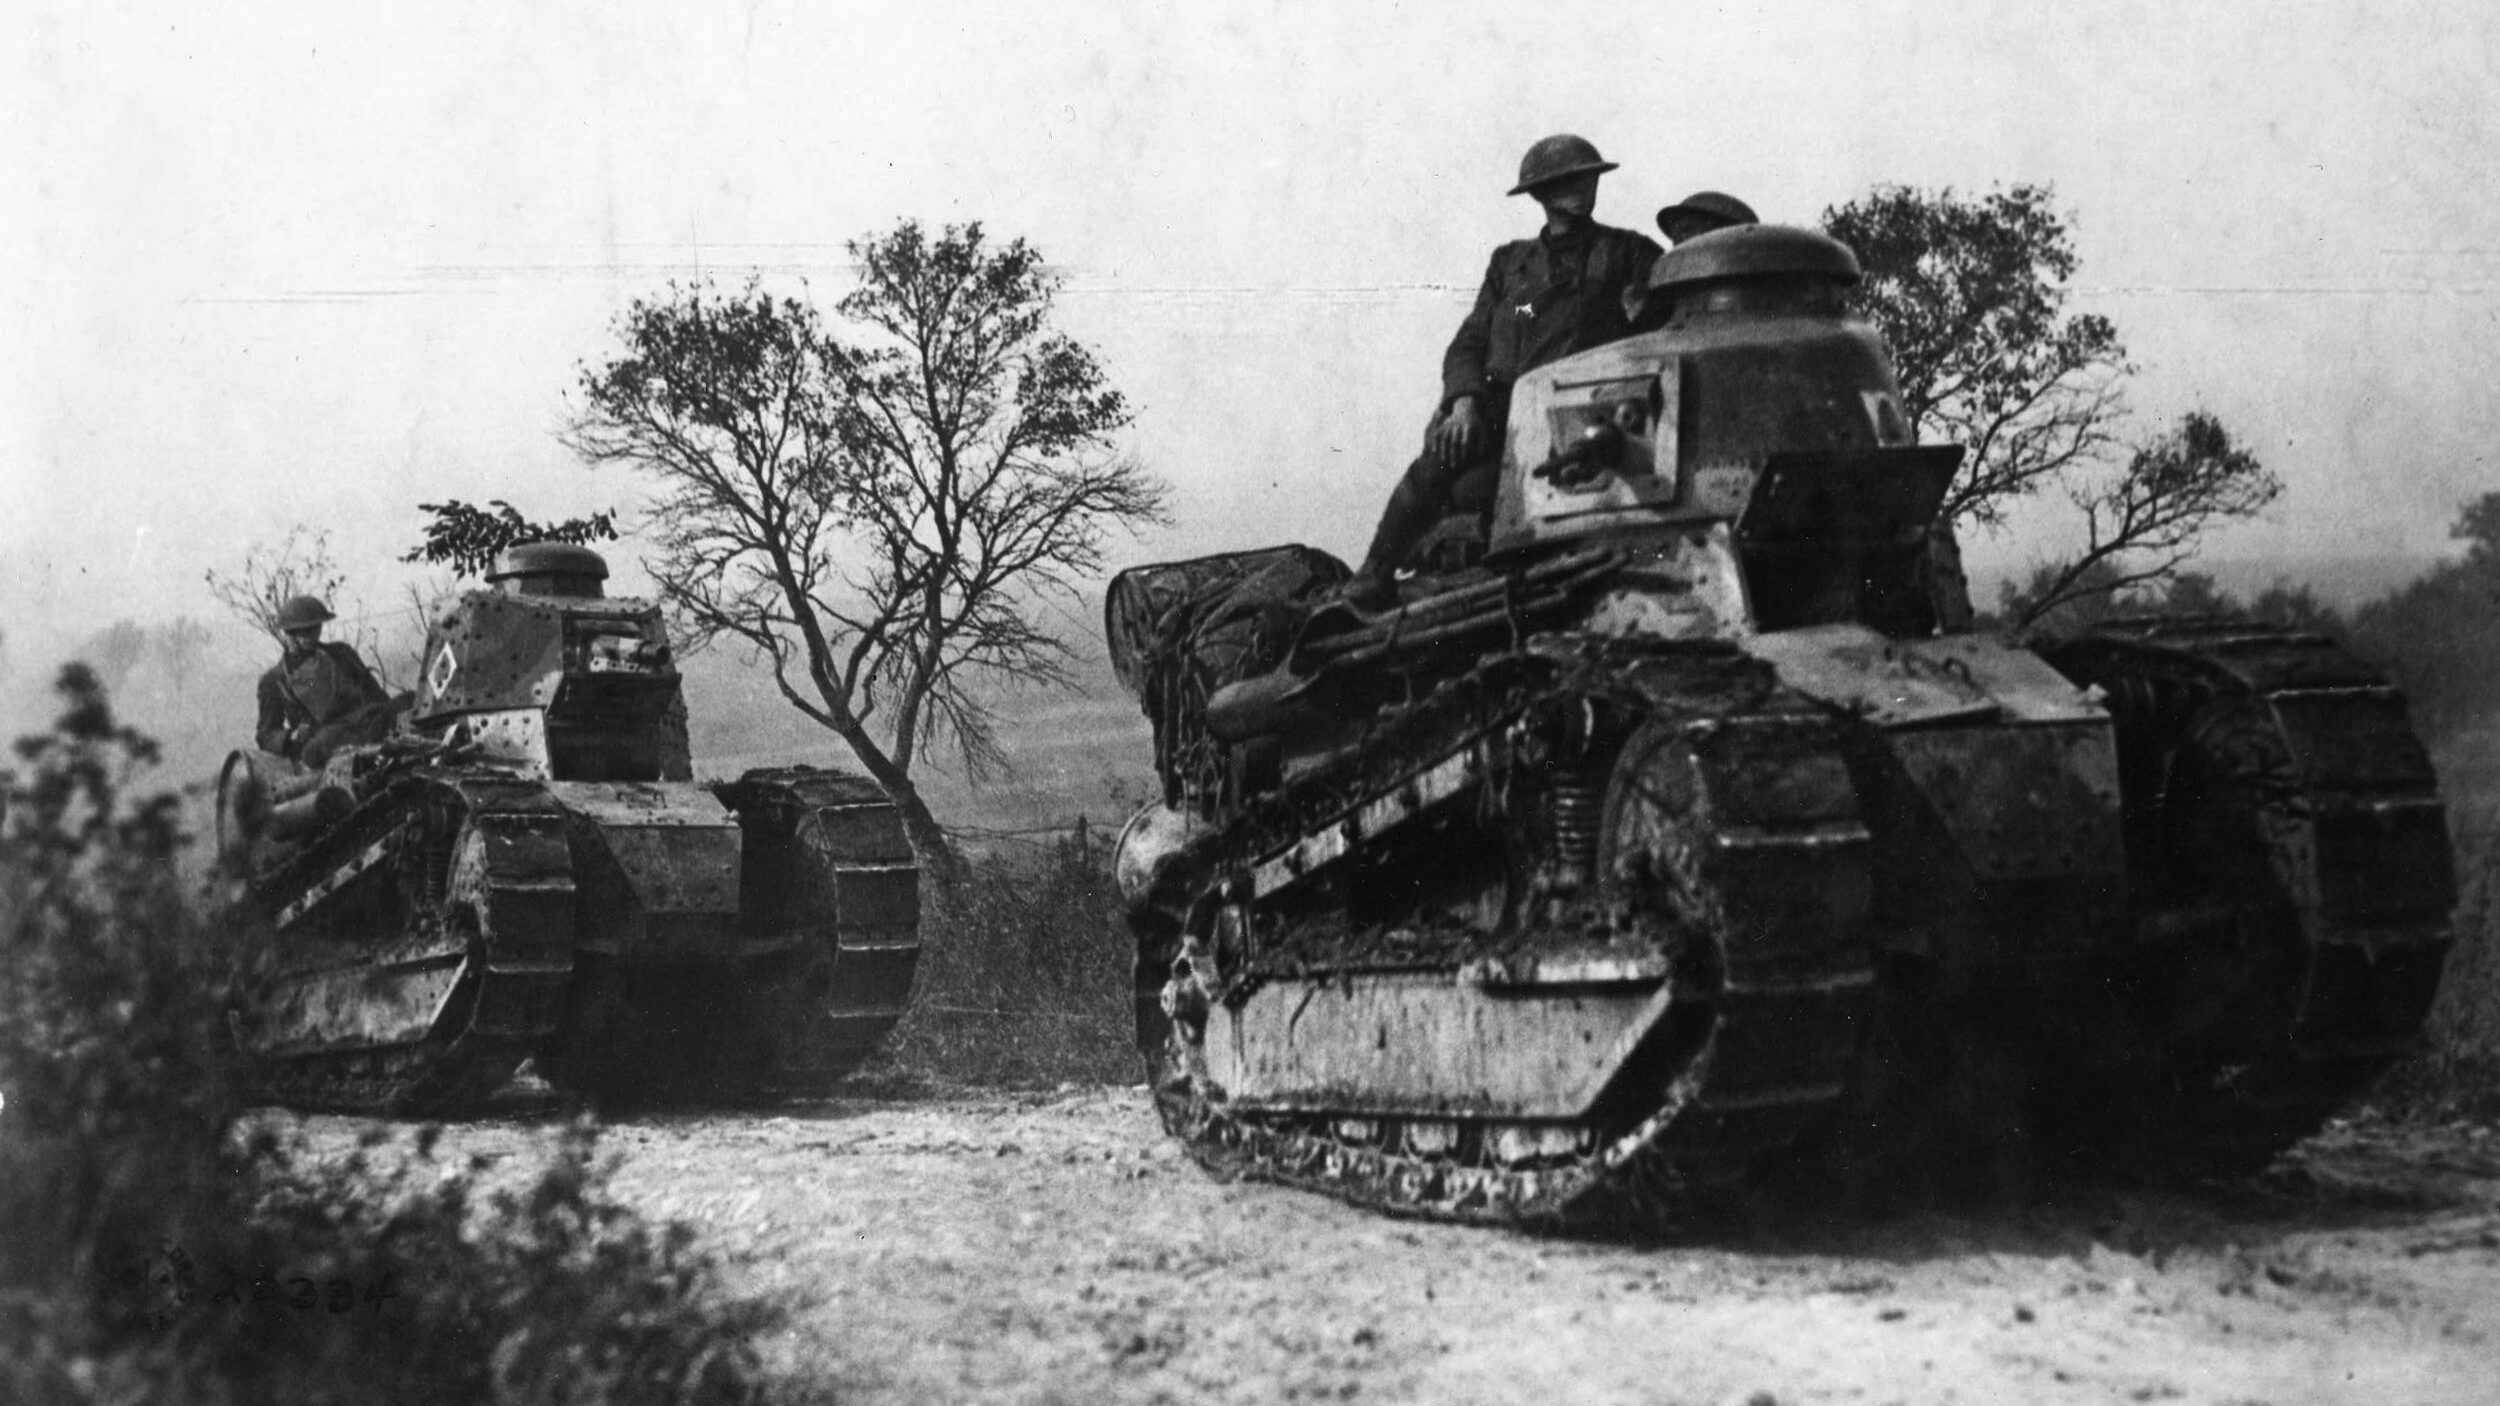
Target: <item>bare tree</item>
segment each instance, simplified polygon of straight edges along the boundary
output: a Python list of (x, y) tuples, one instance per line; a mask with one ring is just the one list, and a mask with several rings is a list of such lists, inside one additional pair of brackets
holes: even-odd
[(381, 638), (361, 600), (350, 601), (342, 594), (348, 577), (331, 556), (328, 528), (317, 529), (298, 523), (276, 543), (257, 543), (247, 550), (241, 567), (231, 574), (211, 568), (205, 575), (211, 595), (233, 615), (284, 647), (284, 633), (276, 623), (283, 603), (297, 595), (312, 595), (326, 602), (340, 621), (337, 633), (373, 665), (384, 688), (396, 691), (400, 686), (381, 646)]
[(2085, 543), (2073, 555), (2035, 572), (2029, 588), (2009, 601), (2012, 628), (2025, 630), (2070, 604), (2092, 597), (2111, 597), (2177, 578), (2201, 533), (2216, 522), (2253, 516), (2280, 496), (2281, 482), (2251, 454), (2235, 445), (2218, 419), (2192, 411), (2170, 431), (2137, 449), (2121, 473), (2072, 484), (2068, 496), (2084, 517)]
[(276, 543), (260, 543), (248, 548), (240, 570), (230, 574), (211, 568), (205, 575), (211, 595), (239, 619), (283, 646), (284, 633), (277, 624), (280, 609), (289, 598), (306, 594), (333, 601), (347, 579), (330, 555), (328, 530), (296, 524)]
[(806, 303), (747, 286), (731, 293), (700, 284), (632, 305), (619, 322), (622, 353), (584, 372), (568, 442), (591, 463), (631, 466), (655, 486), (646, 528), (659, 550), (647, 564), (662, 595), (698, 637), (739, 640), (767, 662), (790, 705), (841, 738), (898, 805), (924, 862), (944, 880), (954, 874), (954, 851), (915, 785), (915, 769), (941, 746), (977, 778), (1000, 763), (998, 720), (978, 686), (1067, 684), (1069, 649), (1036, 618), (1044, 598), (1100, 571), (1108, 531), (1163, 520), (1164, 487), (1114, 447), (1131, 414), (1091, 353), (1050, 326), (1057, 281), (1027, 242), (992, 243), (977, 223), (930, 233), (909, 220), (889, 232), (851, 243), (860, 283), (836, 305), (837, 330)]

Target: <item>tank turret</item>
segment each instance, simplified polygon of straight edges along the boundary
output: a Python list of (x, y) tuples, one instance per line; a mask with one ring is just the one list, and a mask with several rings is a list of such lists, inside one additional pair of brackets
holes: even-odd
[(593, 549), (577, 545), (554, 543), (534, 543), (513, 547), (499, 554), (486, 576), (487, 583), (511, 594), (597, 599), (603, 595), (602, 584), (609, 573), (603, 558)]
[(579, 546), (547, 544), (515, 548), (500, 557), (485, 589), (466, 593), (442, 612), (430, 633), (410, 721), (425, 733), (457, 726), (479, 755), (516, 765), (528, 774), (569, 781), (689, 781), (692, 775), (681, 681), (659, 609), (648, 601), (604, 597), (600, 584), (608, 572), (598, 553)]
[(1509, 456), (1528, 471), (1505, 474), (1498, 490), (1489, 546), (1495, 554), (1654, 529), (1663, 524), (1736, 518), (1774, 454), (1847, 454), (1911, 445), (1893, 373), (1874, 329), (1847, 312), (1843, 296), (1859, 277), (1855, 258), (1838, 242), (1810, 231), (1752, 224), (1697, 236), (1660, 257), (1652, 271), (1638, 324), (1650, 330), (1531, 373), (1514, 390)]

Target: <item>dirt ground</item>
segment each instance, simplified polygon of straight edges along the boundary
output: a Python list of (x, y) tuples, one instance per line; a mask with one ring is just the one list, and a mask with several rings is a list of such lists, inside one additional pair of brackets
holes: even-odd
[[(1851, 1224), (1755, 1224), (1693, 1241), (1593, 1244), (1387, 1219), (1299, 1191), (1212, 1181), (1162, 1137), (1140, 1089), (1108, 1088), (911, 1100), (839, 1100), (762, 1115), (653, 1118), (610, 1125), (618, 1194), (649, 1215), (687, 1220), (728, 1260), (739, 1288), (789, 1293), (800, 1306), (792, 1331), (765, 1346), (773, 1364), (841, 1402), (1142, 1402), (1717, 1403), (1888, 1402), (2489, 1403), (2500, 1399), (2500, 1130), (2338, 1125), (2257, 1181), (2189, 1192), (2095, 1186), (2040, 1192), (2021, 1206), (1934, 1211)], [(454, 1152), (511, 1158), (544, 1134), (523, 1122), (455, 1125), (446, 1138)], [(308, 1118), (314, 1140), (346, 1148), (360, 1124)]]

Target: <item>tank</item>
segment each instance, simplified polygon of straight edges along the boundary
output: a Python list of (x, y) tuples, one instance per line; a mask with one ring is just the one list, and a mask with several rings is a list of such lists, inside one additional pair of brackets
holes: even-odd
[(405, 1114), (461, 1111), (504, 1086), (524, 1062), (557, 1089), (608, 1101), (738, 1100), (818, 1092), (859, 1064), (902, 1014), (917, 960), (917, 867), (897, 815), (878, 787), (853, 775), (801, 766), (750, 771), (728, 783), (693, 781), (681, 681), (659, 610), (649, 602), (604, 596), (605, 563), (586, 547), (515, 547), (431, 626), (417, 689), (390, 737), (337, 751), (317, 771), (253, 750), (229, 757), (217, 791), (220, 854), (272, 934), (272, 959), (237, 1020), (264, 1096), (289, 1105)]
[(1300, 546), (1138, 568), (1114, 580), (1105, 620), (1117, 668), (1152, 720), (1162, 795), (1128, 823), (1116, 859), (1135, 941), (1137, 1033), (1161, 1122), (1203, 1164), (1411, 1215), (1536, 1225), (1678, 1215), (1784, 1167), (1884, 1169), (1907, 1157), (1997, 1157), (2011, 1144), (2073, 1165), (2209, 1173), (2254, 1167), (2316, 1128), (2411, 1045), (2437, 988), (2454, 894), (2442, 800), (2397, 690), (2329, 639), (2237, 619), (2119, 621), (2044, 647), (1977, 632), (1940, 503), (1963, 451), (1914, 443), (1883, 344), (1845, 305), (1855, 257), (1819, 233), (1760, 225), (1695, 237), (1659, 260), (1635, 335), (1542, 368), (1516, 386), (1489, 521), (1454, 520), (1427, 542), (1385, 615), (1334, 602), (1343, 564)]

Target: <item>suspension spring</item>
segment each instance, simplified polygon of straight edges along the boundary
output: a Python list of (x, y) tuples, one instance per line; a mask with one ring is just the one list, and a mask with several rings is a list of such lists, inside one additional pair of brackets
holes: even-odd
[(1548, 786), (1548, 811), (1557, 877), (1573, 887), (1584, 887), (1594, 881), (1600, 827), (1602, 800), (1599, 784), (1586, 773), (1574, 770), (1557, 776)]

